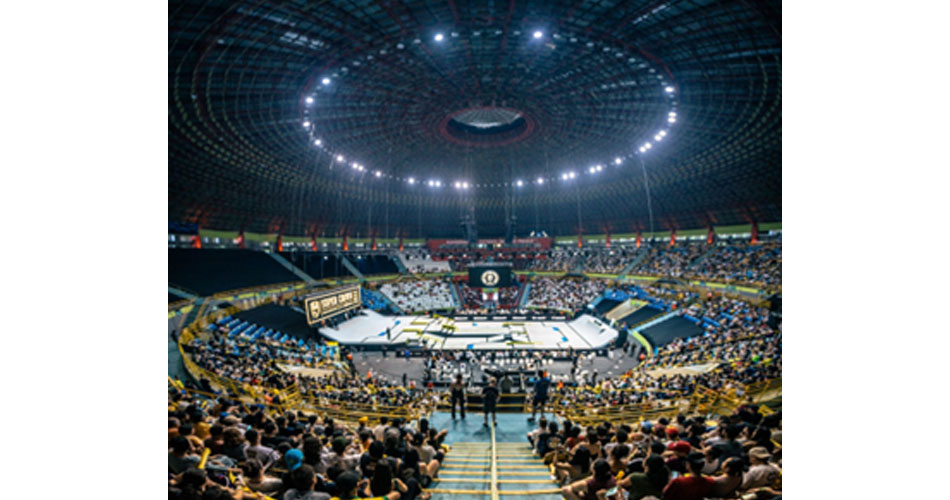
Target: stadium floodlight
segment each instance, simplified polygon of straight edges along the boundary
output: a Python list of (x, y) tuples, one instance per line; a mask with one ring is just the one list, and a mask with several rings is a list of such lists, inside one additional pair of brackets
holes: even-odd
[(665, 130), (661, 130), (659, 133), (659, 135), (665, 137), (667, 135), (667, 131)]
[(411, 185), (415, 184), (415, 179), (413, 177), (409, 177), (407, 181)]
[(533, 33), (533, 37), (536, 39), (539, 39), (543, 37), (543, 32), (539, 30)]
[(311, 124), (311, 122), (309, 121), (304, 121), (302, 124), (303, 127), (305, 128), (309, 128)]
[(646, 151), (646, 148), (641, 146), (639, 149), (640, 152), (643, 153)]
[(659, 134), (655, 135), (654, 139), (659, 142), (660, 141), (663, 139), (663, 136)]
[(537, 183), (540, 185), (542, 185), (544, 182), (544, 178), (542, 177), (538, 177), (537, 179)]
[(462, 182), (462, 185), (461, 185), (463, 189), (468, 189), (469, 187), (469, 186), (468, 182)]
[(675, 89), (671, 86), (667, 86), (666, 88), (665, 86), (665, 91), (668, 93), (673, 93)]
[(652, 148), (652, 144), (648, 142), (643, 146), (647, 149), (651, 149)]
[(441, 33), (437, 33), (434, 37), (435, 42), (439, 42), (443, 41), (444, 37), (445, 36)]
[(434, 182), (433, 180), (429, 180), (427, 184), (429, 185), (427, 186), (434, 187)]
[(563, 173), (561, 177), (563, 181), (568, 179), (568, 175), (567, 173)]
[(378, 178), (382, 176), (382, 174), (379, 170), (375, 171), (375, 176)]
[(618, 158), (615, 158), (614, 163), (617, 165), (621, 165), (622, 163), (622, 159), (620, 157), (616, 157)]
[(571, 179), (575, 178), (576, 175), (574, 171), (570, 171), (572, 172), (569, 172), (568, 177)]
[(336, 158), (337, 162), (343, 163), (345, 160), (344, 156), (342, 155), (336, 155), (338, 156)]
[(314, 101), (313, 97), (308, 96), (305, 100), (306, 104), (313, 104)]
[(322, 84), (325, 85), (329, 85), (331, 82), (330, 78), (326, 78), (326, 77), (322, 79)]
[(600, 164), (599, 164), (595, 166), (596, 171), (600, 172), (601, 171), (603, 170), (603, 166)]
[(435, 182), (435, 187), (441, 187), (441, 181), (437, 180)]
[(596, 167), (593, 166), (589, 168), (589, 174), (590, 172), (592, 174), (596, 172)]
[(516, 181), (516, 186), (518, 187), (522, 187), (523, 185), (523, 181), (519, 179), (519, 180)]
[(676, 117), (677, 115), (678, 114), (674, 111), (672, 111), (668, 113), (669, 118), (670, 117)]
[(676, 122), (676, 118), (675, 116), (671, 116), (668, 118), (668, 122), (670, 123), (674, 123)]
[(322, 140), (318, 138), (318, 139), (315, 140), (314, 143), (316, 146), (321, 146), (322, 144)]

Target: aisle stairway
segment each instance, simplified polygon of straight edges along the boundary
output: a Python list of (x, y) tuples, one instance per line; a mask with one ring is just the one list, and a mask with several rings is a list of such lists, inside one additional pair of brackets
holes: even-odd
[[(449, 443), (452, 448), (447, 454), (437, 478), (427, 490), (431, 492), (433, 500), (454, 499), (489, 500), (494, 498), (557, 500), (561, 498), (560, 487), (552, 480), (549, 468), (533, 455), (529, 444), (523, 436), (528, 431), (524, 414), (498, 414), (498, 427), (491, 429), (482, 427), (482, 415), (472, 411), (465, 421), (455, 421), (446, 426), (449, 430), (449, 442), (455, 437), (466, 440)], [(492, 441), (495, 437), (495, 461), (492, 460)], [(498, 493), (496, 498), (493, 494), (493, 485)], [(472, 441), (475, 439), (485, 439), (485, 441)]]

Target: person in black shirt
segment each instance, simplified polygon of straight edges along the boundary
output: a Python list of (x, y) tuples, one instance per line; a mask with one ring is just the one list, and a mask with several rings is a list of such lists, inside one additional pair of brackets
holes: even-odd
[(540, 406), (542, 419), (544, 416), (544, 404), (546, 404), (548, 397), (547, 393), (550, 383), (550, 381), (543, 370), (538, 370), (538, 380), (536, 381), (534, 389), (535, 393), (533, 401), (532, 413), (530, 420), (532, 423)]
[(456, 378), (455, 382), (450, 385), (452, 414), (452, 419), (455, 420), (455, 411), (456, 403), (458, 403), (461, 411), (461, 418), (465, 419), (465, 404), (464, 385), (462, 381), (462, 376), (460, 373)]
[(496, 407), (499, 396), (499, 392), (496, 386), (496, 380), (494, 377), (489, 380), (489, 384), (483, 390), (484, 413), (485, 419), (484, 426), (488, 428), (488, 418), (490, 412), (492, 415), (493, 425), (497, 425)]

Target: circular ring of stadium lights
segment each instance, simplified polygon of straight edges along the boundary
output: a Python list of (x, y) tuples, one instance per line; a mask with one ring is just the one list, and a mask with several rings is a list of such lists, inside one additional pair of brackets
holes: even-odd
[[(558, 43), (568, 47), (581, 41), (581, 46), (591, 47), (602, 47), (605, 53), (613, 53), (638, 70), (649, 73), (651, 80), (659, 84), (660, 95), (664, 95), (670, 99), (663, 102), (672, 108), (668, 113), (668, 124), (676, 123), (676, 109), (678, 105), (677, 90), (661, 72), (639, 57), (629, 57), (625, 48), (604, 46), (603, 41), (591, 39), (585, 34), (566, 33), (568, 34), (555, 34), (545, 43), (554, 49)], [(398, 56), (398, 51), (423, 42), (418, 38), (410, 38), (397, 42), (373, 47), (373, 56), (366, 55), (363, 62), (358, 56), (350, 65), (341, 67), (338, 73), (331, 71), (329, 75), (320, 79), (323, 86), (329, 86), (333, 82), (331, 77), (357, 77), (357, 69), (362, 70), (373, 65), (361, 63), (372, 59)], [(307, 95), (315, 91), (319, 92), (319, 88), (311, 88), (304, 92), (306, 106), (301, 112), (309, 118), (312, 105), (320, 105), (329, 100), (322, 100), (318, 103), (315, 95)], [(530, 33), (533, 40), (545, 39), (547, 35), (541, 30), (515, 30), (511, 33), (517, 37), (523, 33)], [(447, 36), (444, 32), (436, 32), (433, 36), (434, 42), (444, 42)], [(304, 127), (312, 130), (321, 127), (319, 123), (315, 124), (306, 119)], [(563, 180), (574, 179), (577, 173), (570, 172), (561, 176)], [(652, 143), (647, 143), (638, 149), (642, 153), (652, 148)], [(659, 138), (654, 135), (653, 140), (658, 142), (667, 135), (665, 130), (659, 133)], [(486, 184), (485, 186), (497, 187), (510, 186), (509, 182), (496, 184)], [(602, 89), (618, 88), (618, 84), (603, 84)], [(315, 145), (323, 147), (322, 139), (316, 139), (311, 135)], [(617, 156), (614, 160), (615, 165), (623, 165), (623, 159)], [(449, 36), (458, 37), (465, 34), (458, 31), (452, 31)], [(441, 187), (440, 181), (430, 181), (430, 187)], [(544, 177), (538, 177), (536, 183), (540, 185), (544, 183)], [(339, 154), (336, 161), (343, 163), (343, 155)], [(502, 30), (494, 30), (495, 37), (502, 34)], [(596, 168), (591, 173), (602, 171), (602, 166), (597, 164), (601, 169)], [(403, 180), (387, 174), (388, 178)], [(472, 31), (472, 36), (478, 36)]]

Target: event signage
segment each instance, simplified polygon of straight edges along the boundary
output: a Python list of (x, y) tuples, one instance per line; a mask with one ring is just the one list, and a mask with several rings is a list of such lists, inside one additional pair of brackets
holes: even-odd
[(358, 308), (361, 304), (361, 290), (359, 286), (350, 286), (320, 292), (316, 294), (309, 296), (305, 299), (305, 308), (307, 315), (308, 324), (312, 326), (319, 321), (332, 317), (350, 310)]

